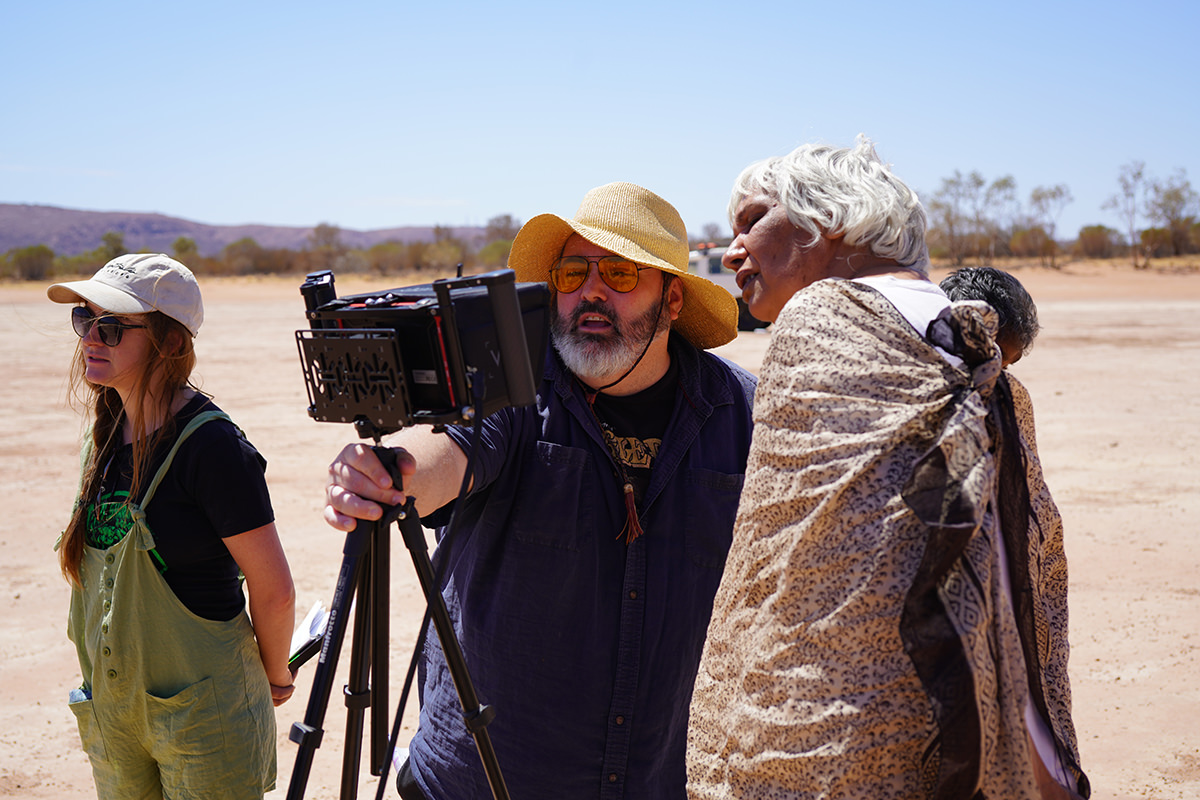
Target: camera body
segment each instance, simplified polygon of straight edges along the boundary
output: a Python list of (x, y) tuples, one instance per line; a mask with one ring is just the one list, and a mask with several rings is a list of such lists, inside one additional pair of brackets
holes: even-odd
[(466, 423), (506, 407), (532, 404), (536, 399), (535, 375), (540, 377), (547, 345), (547, 316), (550, 293), (545, 283), (516, 283), (512, 270), (500, 270), (479, 275), (337, 298), (332, 271), (310, 273), (301, 287), (310, 328), (296, 333), (309, 399), (309, 415), (320, 421), (354, 422), (363, 435), (386, 433), (416, 424), (440, 425)]

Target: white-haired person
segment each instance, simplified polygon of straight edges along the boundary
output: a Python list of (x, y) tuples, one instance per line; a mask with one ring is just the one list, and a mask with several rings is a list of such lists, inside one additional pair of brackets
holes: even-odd
[(1036, 519), (1029, 498), (1041, 490), (1026, 471), (1008, 381), (1002, 373), (994, 315), (984, 306), (952, 303), (928, 277), (924, 211), (915, 195), (861, 137), (853, 148), (808, 145), (748, 167), (736, 181), (729, 207), (735, 238), (725, 255), (753, 315), (774, 322), (755, 400), (755, 431), (733, 540), (691, 701), (688, 755), (689, 793), (692, 798), (1020, 798), (1088, 796), (1088, 783), (1080, 768), (1066, 682), (1066, 585), (1039, 574), (1044, 542), (1029, 533)]
[[(520, 281), (547, 281), (552, 291), (550, 348), (534, 407), (504, 409), (486, 417), (469, 496), (456, 509), (463, 526), (447, 554), (440, 545), (434, 561), (448, 565), (444, 595), (481, 701), (497, 709), (488, 729), (507, 788), (517, 798), (684, 798), (687, 708), (713, 599), (728, 549), (750, 441), (754, 376), (705, 350), (736, 337), (737, 305), (728, 291), (688, 271), (687, 231), (675, 208), (654, 193), (630, 183), (613, 183), (588, 191), (573, 219), (545, 213), (527, 221), (515, 238), (509, 261)], [(421, 717), (398, 781), (403, 798), (481, 798), (491, 793), (435, 636), (430, 636), (424, 654)], [(405, 488), (431, 524), (445, 524), (464, 474), (471, 445), (470, 430), (410, 428), (397, 436)], [(395, 504), (404, 500), (369, 448), (351, 444), (332, 466), (326, 518), (342, 531), (381, 512), (372, 500)]]
[[(294, 619), (294, 592), (290, 571), (279, 540), (264, 475), (265, 461), (221, 410), (189, 382), (196, 359), (192, 341), (203, 320), (202, 296), (193, 274), (182, 264), (162, 254), (132, 254), (111, 260), (90, 279), (52, 285), (47, 292), (51, 301), (73, 305), (70, 321), (80, 341), (71, 369), (72, 388), (88, 403), (91, 426), (83, 444), (81, 490), (57, 547), (61, 569), (72, 587), (68, 632), (76, 647), (83, 679), (70, 701), (92, 769), (98, 796), (104, 800), (171, 797), (260, 798), (276, 784), (275, 706), (289, 699), (294, 688), (287, 656)], [(249, 617), (241, 578), (249, 591)]]

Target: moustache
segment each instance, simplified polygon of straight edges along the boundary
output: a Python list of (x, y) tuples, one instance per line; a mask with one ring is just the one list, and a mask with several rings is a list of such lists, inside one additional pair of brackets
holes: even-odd
[(614, 334), (620, 335), (621, 329), (616, 311), (611, 305), (605, 302), (590, 300), (581, 300), (570, 316), (569, 329), (574, 332), (578, 330), (579, 322), (585, 314), (600, 314), (606, 317), (611, 323)]

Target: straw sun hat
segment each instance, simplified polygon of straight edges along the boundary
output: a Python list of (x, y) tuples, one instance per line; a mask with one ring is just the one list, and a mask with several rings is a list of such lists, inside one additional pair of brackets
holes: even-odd
[(612, 183), (588, 191), (573, 219), (565, 219), (553, 214), (542, 214), (531, 219), (521, 228), (512, 245), (508, 263), (520, 282), (548, 282), (551, 266), (560, 258), (567, 239), (574, 233), (602, 248), (636, 263), (676, 275), (684, 282), (684, 303), (678, 318), (672, 326), (694, 345), (703, 349), (724, 345), (736, 337), (738, 312), (736, 300), (727, 290), (700, 276), (688, 272), (688, 249), (686, 228), (676, 209), (658, 195), (632, 183)]

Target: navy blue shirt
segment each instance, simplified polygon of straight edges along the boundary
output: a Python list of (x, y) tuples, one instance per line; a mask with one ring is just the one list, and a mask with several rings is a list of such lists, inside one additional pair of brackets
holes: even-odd
[[(598, 425), (577, 383), (551, 350), (535, 407), (502, 410), (485, 419), (472, 492), (462, 505), (456, 541), (434, 553), (435, 566), (447, 559), (444, 595), (481, 702), (494, 706), (498, 714), (488, 729), (507, 787), (514, 798), (684, 798), (685, 754), (689, 701), (715, 595), (730, 542), (751, 436), (754, 375), (671, 334), (670, 353), (680, 372), (673, 410), (639, 514), (645, 533), (628, 545), (621, 534), (626, 518), (623, 494)], [(435, 635), (431, 630), (424, 655), (420, 724), (410, 747), (410, 764), (416, 781), (430, 799), (491, 797), (477, 750), (462, 721), (461, 705)], [(471, 431), (454, 427), (449, 434), (469, 452)], [(450, 505), (425, 521), (444, 525)]]

